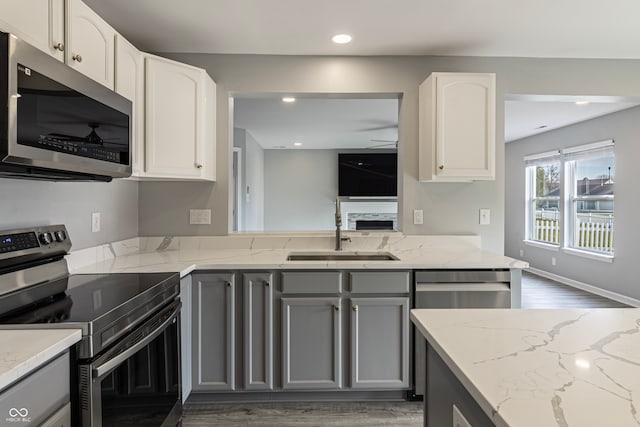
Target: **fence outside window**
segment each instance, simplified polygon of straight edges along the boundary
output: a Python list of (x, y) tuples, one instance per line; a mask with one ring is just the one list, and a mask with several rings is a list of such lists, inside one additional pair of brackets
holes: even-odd
[[(575, 238), (574, 247), (581, 249), (613, 254), (614, 250), (614, 217), (612, 213), (607, 213), (590, 212), (576, 214), (574, 237)], [(552, 244), (560, 244), (560, 231), (559, 212), (556, 210), (537, 210), (535, 217), (535, 233), (534, 240)]]

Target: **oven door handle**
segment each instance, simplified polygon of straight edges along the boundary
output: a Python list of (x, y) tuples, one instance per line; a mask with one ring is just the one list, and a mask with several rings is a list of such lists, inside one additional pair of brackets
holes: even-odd
[(93, 368), (92, 373), (93, 378), (99, 378), (105, 375), (125, 361), (150, 343), (164, 331), (178, 316), (180, 312), (181, 304), (179, 301), (172, 309), (172, 314), (161, 324), (144, 338), (113, 358), (111, 358), (102, 364)]

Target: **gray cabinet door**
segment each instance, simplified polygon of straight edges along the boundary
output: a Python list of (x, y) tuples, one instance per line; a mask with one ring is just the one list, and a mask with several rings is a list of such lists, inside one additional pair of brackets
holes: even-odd
[(231, 273), (214, 273), (210, 274), (196, 274), (192, 276), (193, 283), (192, 306), (192, 386), (193, 390), (212, 391), (231, 391), (235, 389), (235, 275)]
[(405, 389), (409, 387), (409, 297), (377, 297), (375, 298), (351, 298), (351, 388), (356, 389)]
[(246, 390), (273, 390), (273, 278), (271, 273), (243, 273), (244, 309), (243, 317), (244, 321), (244, 377)]
[(299, 298), (293, 297), (281, 299), (282, 317), (282, 384), (284, 389), (308, 389), (312, 390), (327, 389), (340, 389), (342, 384), (341, 317), (341, 299), (319, 297)]

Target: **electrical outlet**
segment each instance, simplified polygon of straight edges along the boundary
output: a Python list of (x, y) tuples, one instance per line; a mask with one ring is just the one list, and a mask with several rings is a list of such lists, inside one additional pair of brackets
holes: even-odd
[(211, 209), (190, 209), (190, 224), (206, 225), (211, 224)]
[(91, 228), (92, 232), (100, 232), (101, 228), (101, 213), (99, 212), (93, 212), (92, 215), (92, 219)]
[(455, 404), (453, 406), (453, 427), (472, 427), (471, 425), (462, 414)]
[(552, 266), (556, 266), (556, 257), (552, 257), (551, 260), (551, 264)]
[(519, 253), (521, 258), (522, 257), (524, 256), (524, 249), (520, 249)]
[(413, 212), (413, 221), (414, 225), (422, 225), (424, 220), (423, 215), (423, 210), (421, 209), (414, 209)]
[(482, 225), (490, 225), (490, 209), (480, 209), (479, 212), (479, 224)]

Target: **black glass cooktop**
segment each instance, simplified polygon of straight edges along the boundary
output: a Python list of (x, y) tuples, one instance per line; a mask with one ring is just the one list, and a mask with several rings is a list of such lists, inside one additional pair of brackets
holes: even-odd
[(179, 273), (119, 273), (117, 274), (90, 274), (73, 275), (58, 280), (55, 284), (62, 290), (66, 284), (66, 291), (55, 295), (8, 314), (0, 318), (0, 324), (25, 324), (42, 323), (79, 322), (84, 323), (93, 322), (110, 313), (134, 299), (143, 296), (147, 291), (168, 281), (179, 283)]

